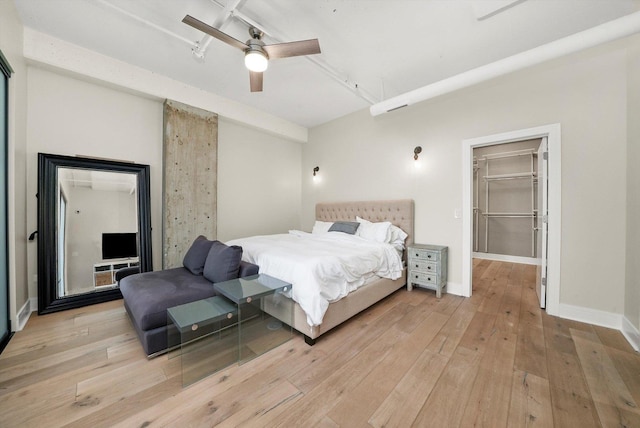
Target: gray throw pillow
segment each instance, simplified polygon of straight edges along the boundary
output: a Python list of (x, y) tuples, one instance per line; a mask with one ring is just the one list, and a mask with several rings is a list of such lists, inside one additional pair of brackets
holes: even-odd
[(205, 236), (199, 235), (194, 241), (184, 257), (183, 262), (184, 267), (189, 270), (192, 274), (197, 275), (203, 274), (205, 262), (213, 241), (207, 240)]
[(238, 277), (240, 262), (242, 257), (243, 251), (242, 247), (234, 245), (229, 247), (223, 243), (218, 241), (214, 241), (209, 252), (205, 262), (203, 275), (208, 280), (214, 283), (222, 282), (227, 280), (234, 279)]
[(334, 222), (332, 226), (329, 228), (329, 232), (342, 232), (354, 235), (357, 230), (360, 224), (361, 223), (355, 222), (349, 222), (344, 221), (340, 222)]

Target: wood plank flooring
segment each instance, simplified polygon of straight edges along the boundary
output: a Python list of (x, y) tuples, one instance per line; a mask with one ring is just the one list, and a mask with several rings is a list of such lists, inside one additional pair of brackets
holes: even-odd
[(640, 357), (617, 331), (553, 317), (537, 307), (534, 286), (536, 267), (475, 259), (473, 273), (474, 291), (471, 299), (445, 294), (439, 301), (432, 291), (402, 289), (318, 340), (316, 345), (310, 348), (298, 334), (291, 341), (241, 366), (232, 366), (183, 389), (180, 359), (161, 356), (148, 361), (120, 301), (44, 316), (33, 315), (24, 330), (16, 334), (0, 357), (0, 427), (238, 427), (460, 427), (640, 427)]

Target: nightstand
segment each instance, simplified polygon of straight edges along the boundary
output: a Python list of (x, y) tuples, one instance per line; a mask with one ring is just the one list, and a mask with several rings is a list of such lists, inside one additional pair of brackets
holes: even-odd
[(410, 292), (414, 286), (435, 290), (437, 298), (441, 298), (442, 290), (447, 286), (447, 265), (448, 247), (435, 245), (412, 244), (408, 246), (408, 264), (407, 287)]

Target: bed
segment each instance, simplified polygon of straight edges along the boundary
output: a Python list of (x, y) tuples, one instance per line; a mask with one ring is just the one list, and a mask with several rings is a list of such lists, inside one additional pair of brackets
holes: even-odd
[[(311, 325), (310, 316), (296, 301), (294, 305), (294, 321), (292, 327), (304, 335), (306, 343), (313, 345), (318, 337), (404, 286), (406, 282), (406, 250), (400, 257), (401, 262), (399, 274), (395, 279), (377, 277), (368, 279), (366, 283), (338, 300), (330, 302), (323, 315), (320, 323), (316, 325)], [(408, 200), (393, 200), (350, 202), (320, 203), (316, 204), (316, 221), (333, 223), (343, 221), (352, 222), (358, 217), (371, 222), (389, 222), (406, 233), (405, 246), (413, 243), (414, 229), (414, 201)], [(243, 245), (245, 253), (243, 260), (252, 261), (251, 247), (244, 238), (229, 242), (238, 245)], [(264, 310), (279, 318), (279, 307), (265, 307)], [(260, 266), (261, 273), (271, 273)], [(303, 235), (304, 232), (292, 232), (291, 233)]]

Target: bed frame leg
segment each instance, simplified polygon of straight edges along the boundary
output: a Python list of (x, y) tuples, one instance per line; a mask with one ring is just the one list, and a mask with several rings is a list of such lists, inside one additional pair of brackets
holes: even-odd
[(313, 339), (308, 336), (304, 335), (304, 339), (306, 344), (310, 346), (311, 346), (315, 345), (316, 341), (316, 339)]

